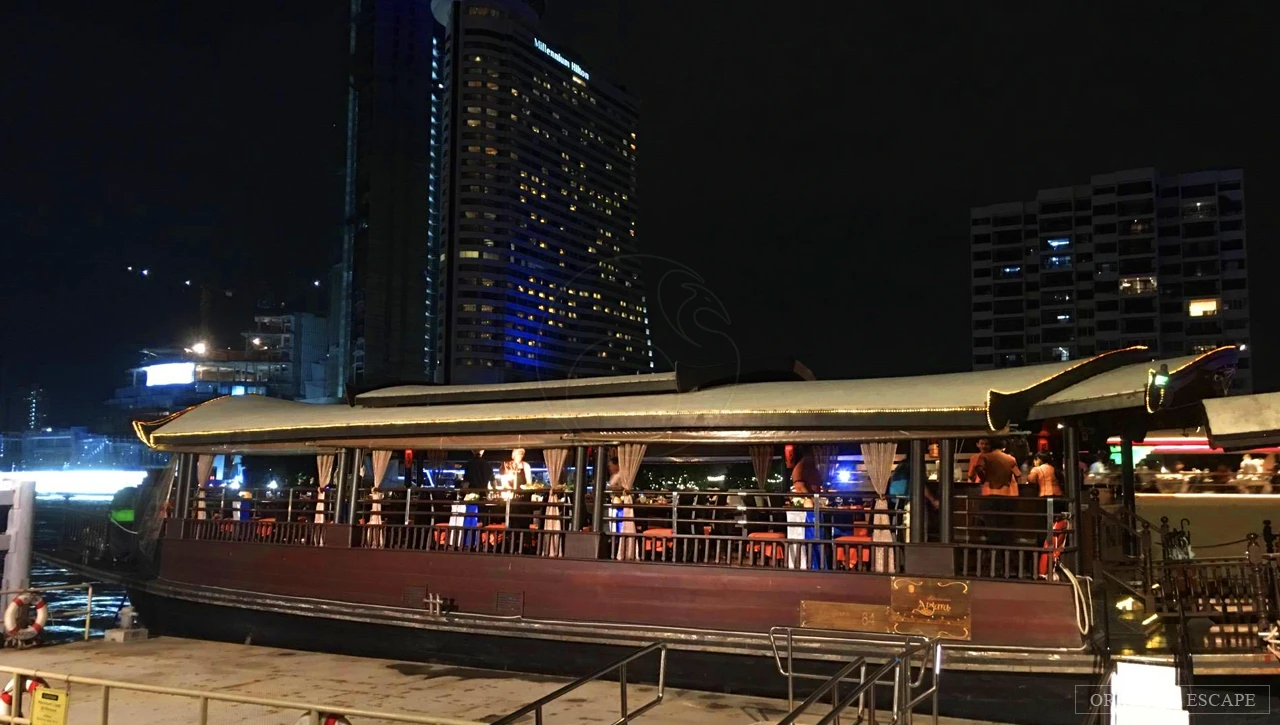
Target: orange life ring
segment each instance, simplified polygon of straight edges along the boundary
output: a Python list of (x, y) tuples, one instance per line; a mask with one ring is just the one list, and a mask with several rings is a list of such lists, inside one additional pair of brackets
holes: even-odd
[[(48, 619), (48, 611), (45, 601), (36, 592), (28, 591), (16, 596), (9, 604), (4, 613), (3, 618), (5, 637), (25, 641), (35, 638), (44, 628)], [(28, 606), (36, 610), (35, 621), (24, 627), (19, 627), (19, 615), (24, 612)]]
[[(0, 694), (0, 716), (7, 716), (14, 714), (13, 709), (14, 702), (13, 693), (14, 683), (11, 679)], [(48, 687), (47, 682), (38, 678), (27, 678), (24, 689), (27, 694), (32, 694), (38, 689), (42, 687)]]
[(1052, 570), (1061, 557), (1062, 552), (1066, 545), (1066, 532), (1070, 529), (1068, 519), (1060, 518), (1054, 522), (1051, 536), (1047, 538), (1043, 545), (1044, 549), (1050, 550), (1050, 552), (1039, 555), (1038, 572), (1041, 578), (1049, 578)]

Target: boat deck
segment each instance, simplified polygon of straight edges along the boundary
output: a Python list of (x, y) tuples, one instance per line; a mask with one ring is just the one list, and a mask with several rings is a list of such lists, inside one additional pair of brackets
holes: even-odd
[[(123, 644), (95, 641), (6, 653), (4, 660), (8, 665), (77, 675), (171, 687), (214, 690), (295, 701), (326, 702), (386, 712), (400, 712), (489, 722), (563, 685), (570, 679), (519, 673), (326, 654), (166, 637)], [(776, 721), (786, 712), (785, 701), (725, 694), (669, 689), (663, 703), (640, 721), (673, 725), (740, 725)], [(196, 702), (167, 696), (113, 690), (110, 702), (112, 721), (146, 725), (195, 721)], [(597, 681), (585, 686), (547, 710), (550, 722), (590, 723), (611, 722), (617, 717), (617, 683)], [(210, 722), (224, 725), (243, 722), (292, 724), (298, 715), (250, 705), (210, 703)], [(72, 685), (70, 723), (96, 722), (101, 695), (98, 688)], [(655, 688), (639, 684), (628, 687), (633, 703), (649, 699)], [(985, 725), (982, 721), (942, 717), (942, 725)]]

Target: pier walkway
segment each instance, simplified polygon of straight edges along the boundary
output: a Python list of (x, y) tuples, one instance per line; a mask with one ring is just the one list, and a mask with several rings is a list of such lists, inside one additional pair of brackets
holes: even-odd
[[(168, 687), (208, 690), (299, 702), (328, 703), (384, 712), (425, 715), (488, 723), (568, 683), (569, 679), (526, 674), (314, 653), (244, 645), (161, 637), (142, 642), (122, 644), (97, 641), (4, 652), (3, 664), (73, 675)], [(785, 701), (668, 688), (664, 702), (638, 721), (666, 725), (743, 725), (776, 721), (786, 712)], [(197, 722), (197, 704), (193, 700), (165, 695), (111, 690), (110, 721), (138, 725), (168, 725)], [(618, 683), (597, 680), (584, 686), (547, 710), (548, 723), (611, 723), (618, 718)], [(253, 705), (210, 702), (208, 723), (215, 724), (293, 725), (299, 715)], [(70, 688), (70, 724), (97, 723), (101, 705), (101, 688), (74, 684)], [(634, 703), (652, 698), (655, 687), (632, 684), (628, 689)], [(942, 718), (943, 725), (979, 725), (976, 721)], [(352, 725), (371, 725), (371, 721), (356, 719)]]

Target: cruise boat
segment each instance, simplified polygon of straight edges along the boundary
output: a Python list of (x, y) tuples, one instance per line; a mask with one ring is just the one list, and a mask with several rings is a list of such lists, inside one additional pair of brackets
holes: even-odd
[[(1082, 360), (957, 374), (853, 380), (816, 380), (801, 366), (676, 369), (673, 373), (484, 386), (396, 386), (355, 395), (347, 404), (316, 405), (251, 396), (224, 397), (135, 428), (148, 447), (174, 454), (172, 467), (147, 493), (139, 546), (153, 575), (132, 580), (130, 596), (156, 633), (535, 671), (606, 660), (625, 647), (664, 639), (685, 656), (671, 658), (677, 684), (721, 687), (729, 668), (749, 681), (773, 674), (778, 633), (852, 631), (939, 637), (956, 667), (1037, 669), (1091, 673), (1099, 635), (1080, 575), (1093, 572), (1097, 533), (1084, 530), (1083, 471), (1063, 464), (1060, 495), (1011, 497), (997, 505), (966, 479), (977, 440), (1006, 440), (1010, 449), (1054, 449), (1063, 461), (1077, 461), (1082, 446), (1100, 449), (1113, 434), (1140, 441), (1146, 431), (1202, 426), (1205, 401), (1225, 395), (1236, 360), (1235, 348), (1159, 361), (1145, 348), (1126, 348)], [(217, 456), (292, 458), (315, 479), (311, 486), (221, 485), (209, 476)], [(510, 461), (483, 482), (458, 478), (482, 449)]]

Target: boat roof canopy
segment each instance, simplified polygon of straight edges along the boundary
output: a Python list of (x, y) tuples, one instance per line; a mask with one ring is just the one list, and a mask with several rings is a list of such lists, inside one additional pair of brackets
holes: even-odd
[(490, 386), (399, 386), (356, 395), (352, 405), (303, 403), (255, 396), (221, 397), (154, 422), (134, 424), (140, 438), (154, 448), (177, 451), (286, 451), (344, 447), (397, 448), (543, 447), (580, 442), (639, 440), (654, 442), (742, 442), (868, 440), (979, 436), (1004, 431), (1039, 414), (1082, 406), (1100, 410), (1109, 405), (1152, 409), (1151, 377), (1165, 366), (1182, 381), (1228, 352), (1234, 365), (1234, 347), (1193, 358), (1152, 362), (1149, 350), (1136, 346), (1081, 360), (996, 370), (909, 377), (817, 381), (801, 366), (775, 368), (773, 372), (698, 369), (699, 373), (674, 373)]
[(1235, 451), (1274, 446), (1280, 443), (1280, 393), (1264, 393), (1203, 401), (1209, 441), (1214, 447)]

